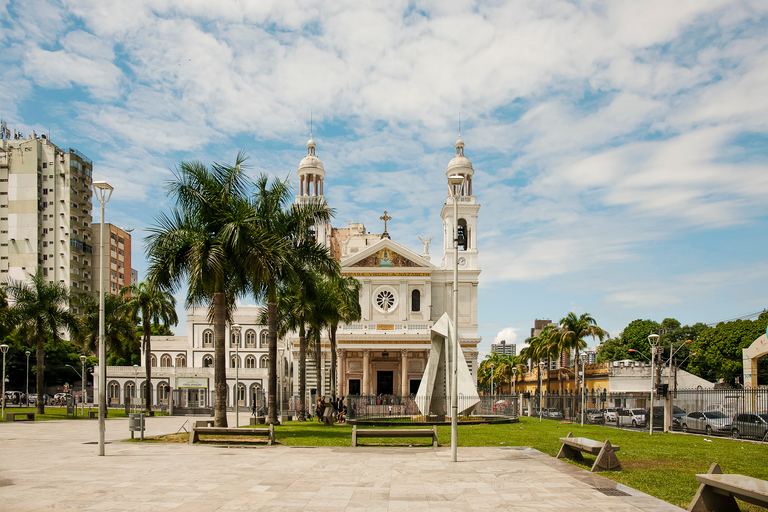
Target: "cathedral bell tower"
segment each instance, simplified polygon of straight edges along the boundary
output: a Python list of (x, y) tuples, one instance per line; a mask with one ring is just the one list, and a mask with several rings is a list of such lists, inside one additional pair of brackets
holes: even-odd
[[(476, 197), (473, 193), (473, 177), (474, 171), (470, 160), (464, 156), (464, 143), (460, 136), (455, 144), (456, 154), (447, 166), (446, 177), (458, 175), (464, 178), (461, 185), (448, 185), (449, 191), (441, 211), (444, 227), (444, 255), (442, 263), (442, 268), (454, 268), (453, 236), (454, 231), (457, 221), (459, 229), (459, 270), (478, 270), (477, 231), (477, 219), (480, 206), (476, 201)], [(453, 206), (454, 196), (458, 203), (458, 220), (453, 218)]]
[[(310, 133), (310, 138), (306, 145), (307, 149), (307, 155), (301, 161), (297, 172), (299, 177), (299, 195), (295, 196), (295, 203), (300, 205), (315, 201), (326, 204), (323, 187), (325, 174), (323, 165), (319, 158), (315, 155), (316, 145)], [(328, 248), (330, 245), (330, 226), (326, 224), (315, 226), (315, 233), (317, 242)]]

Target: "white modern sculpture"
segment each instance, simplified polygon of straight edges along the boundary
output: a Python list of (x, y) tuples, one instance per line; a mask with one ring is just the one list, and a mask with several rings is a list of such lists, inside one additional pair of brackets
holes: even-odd
[[(447, 312), (435, 323), (431, 330), (431, 344), (430, 355), (416, 397), (416, 402), (422, 415), (427, 416), (446, 416), (449, 412), (446, 406), (450, 392), (450, 358), (452, 351), (452, 338), (450, 334), (453, 328), (452, 322)], [(468, 415), (480, 401), (475, 383), (468, 368), (462, 351), (459, 346), (458, 355), (458, 409), (460, 415)]]

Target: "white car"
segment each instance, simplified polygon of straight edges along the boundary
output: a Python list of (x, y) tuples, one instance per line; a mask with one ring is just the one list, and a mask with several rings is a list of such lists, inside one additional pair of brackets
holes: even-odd
[(604, 414), (605, 420), (607, 422), (617, 422), (617, 409), (615, 408), (605, 408), (601, 410)]
[(631, 426), (633, 427), (644, 426), (646, 423), (645, 409), (636, 408), (634, 409), (618, 409), (617, 412), (619, 426)]

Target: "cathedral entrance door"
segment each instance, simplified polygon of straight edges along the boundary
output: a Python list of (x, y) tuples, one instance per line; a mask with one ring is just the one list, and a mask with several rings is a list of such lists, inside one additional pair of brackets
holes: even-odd
[(390, 395), (394, 394), (393, 383), (393, 371), (377, 371), (377, 387), (376, 394)]

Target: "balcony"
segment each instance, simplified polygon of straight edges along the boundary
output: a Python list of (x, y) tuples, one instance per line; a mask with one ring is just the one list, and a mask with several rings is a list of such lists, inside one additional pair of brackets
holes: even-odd
[(428, 334), (435, 322), (429, 321), (421, 321), (419, 322), (396, 322), (392, 323), (372, 322), (359, 322), (351, 324), (340, 324), (336, 334), (342, 335), (350, 335), (375, 332), (397, 334)]
[[(210, 384), (212, 388), (213, 385), (214, 371), (212, 367), (204, 368), (196, 367), (151, 367), (151, 379), (185, 377), (206, 377), (211, 379)], [(133, 378), (137, 375), (139, 379), (143, 379), (146, 373), (144, 367), (138, 367), (136, 374), (133, 366), (110, 366), (107, 370), (107, 378), (128, 377)], [(239, 370), (239, 380), (259, 378), (266, 379), (268, 376), (268, 368), (241, 368)], [(226, 368), (226, 376), (228, 380), (235, 380), (235, 368)]]

